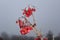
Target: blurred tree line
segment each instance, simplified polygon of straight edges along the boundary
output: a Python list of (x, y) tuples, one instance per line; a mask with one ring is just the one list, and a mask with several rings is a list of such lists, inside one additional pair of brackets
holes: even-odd
[[(26, 36), (24, 36), (20, 35), (22, 36), (16, 35), (9, 36), (6, 32), (2, 32), (4, 33), (1, 33), (0, 40), (34, 40), (35, 37), (31, 37), (30, 35), (30, 37)], [(48, 31), (48, 32), (45, 37), (49, 38), (47, 39), (49, 40), (60, 40), (60, 32), (57, 36), (53, 37), (54, 36), (52, 31)], [(54, 38), (55, 39), (53, 39), (53, 38)]]

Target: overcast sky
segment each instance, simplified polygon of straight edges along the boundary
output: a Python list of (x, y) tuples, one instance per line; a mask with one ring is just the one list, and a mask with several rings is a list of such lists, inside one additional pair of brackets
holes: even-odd
[[(36, 12), (34, 14), (35, 18), (37, 22), (37, 28), (36, 26), (37, 29), (42, 31), (43, 34), (47, 33), (49, 29), (50, 30), (55, 34), (53, 35), (57, 35), (60, 31), (60, 0), (0, 0), (0, 33), (5, 32), (7, 32), (9, 34), (16, 34), (20, 35), (19, 30), (20, 30), (17, 24), (15, 23), (18, 18), (18, 17), (22, 16), (22, 10), (20, 9), (22, 9), (28, 6), (28, 5), (32, 5), (35, 6), (36, 10)], [(33, 36), (35, 35), (35, 34), (32, 30), (29, 34), (26, 35), (31, 36), (29, 35)], [(32, 20), (31, 18), (30, 20)]]

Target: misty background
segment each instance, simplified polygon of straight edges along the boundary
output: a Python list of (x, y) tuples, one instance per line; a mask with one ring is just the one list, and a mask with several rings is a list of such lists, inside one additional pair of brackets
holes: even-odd
[[(40, 31), (41, 30), (42, 34), (46, 34), (48, 32), (48, 30), (51, 30), (54, 33), (54, 35), (57, 35), (58, 33), (60, 33), (60, 0), (0, 0), (0, 35), (2, 32), (6, 32), (11, 35), (11, 34), (21, 35), (19, 31), (20, 31), (20, 29), (19, 26), (16, 24), (16, 21), (18, 19), (18, 17), (22, 16), (22, 10), (21, 9), (23, 9), (29, 5), (32, 5), (35, 6), (36, 9), (36, 12), (34, 13), (34, 15), (37, 22), (37, 27), (36, 27)], [(35, 36), (35, 33), (32, 31), (31, 32), (27, 34), (27, 36)], [(30, 20), (32, 20), (31, 18)], [(31, 17), (32, 18), (32, 17)]]

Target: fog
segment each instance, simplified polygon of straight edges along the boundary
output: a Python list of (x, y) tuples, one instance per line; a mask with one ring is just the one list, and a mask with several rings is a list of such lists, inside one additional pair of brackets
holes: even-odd
[[(16, 24), (16, 21), (18, 19), (18, 17), (22, 16), (22, 9), (28, 6), (28, 5), (32, 5), (35, 6), (36, 9), (36, 12), (34, 14), (37, 23), (37, 27), (36, 28), (40, 31), (41, 30), (41, 31), (44, 34), (48, 32), (49, 29), (50, 30), (54, 33), (54, 35), (57, 35), (60, 32), (60, 0), (0, 0), (0, 33), (2, 33), (2, 32), (7, 32), (8, 34), (17, 34), (17, 35), (21, 35), (19, 31), (20, 31), (20, 29), (19, 26)], [(36, 34), (32, 31), (29, 34), (27, 34), (28, 36), (34, 36)], [(30, 19), (31, 21), (32, 19)], [(31, 18), (32, 18), (32, 17)]]

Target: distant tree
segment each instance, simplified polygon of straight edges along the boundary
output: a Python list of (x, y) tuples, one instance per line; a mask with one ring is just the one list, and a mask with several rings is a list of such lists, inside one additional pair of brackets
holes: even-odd
[(11, 40), (19, 40), (19, 36), (15, 35), (14, 34), (11, 38)]
[(34, 37), (28, 37), (28, 40), (34, 40)]
[(55, 38), (55, 40), (60, 40), (60, 32)]
[(7, 33), (6, 32), (2, 32), (1, 35), (1, 36), (3, 39), (4, 40), (9, 40), (9, 37)]
[(19, 40), (34, 40), (34, 37), (23, 36), (19, 36)]
[(59, 32), (58, 37), (60, 37), (60, 33)]
[(19, 36), (19, 40), (22, 40), (22, 38), (23, 37)]
[(0, 40), (3, 40), (2, 36), (1, 38), (0, 36)]
[(46, 36), (48, 39), (49, 40), (53, 40), (53, 35), (52, 31), (49, 30)]

